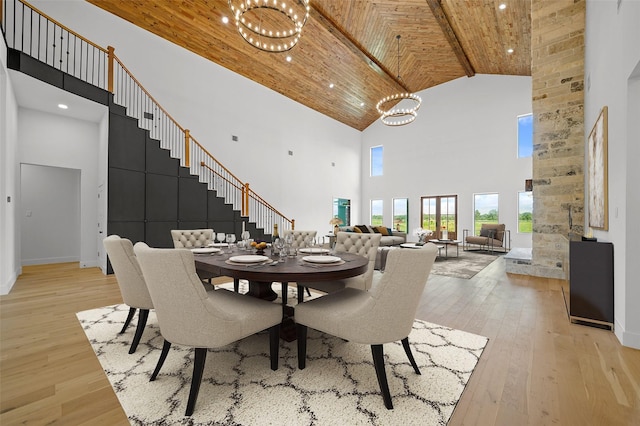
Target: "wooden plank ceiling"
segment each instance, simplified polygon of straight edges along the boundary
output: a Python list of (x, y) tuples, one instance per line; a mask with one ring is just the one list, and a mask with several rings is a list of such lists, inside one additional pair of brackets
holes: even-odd
[[(475, 74), (530, 75), (531, 59), (530, 45), (531, 27), (530, 0), (311, 0), (310, 17), (303, 29), (300, 42), (287, 53), (269, 53), (258, 50), (245, 41), (237, 32), (227, 0), (86, 0), (91, 3), (134, 24), (358, 130), (363, 130), (379, 118), (375, 106), (382, 97), (402, 91), (417, 92), (463, 76), (471, 77)], [(396, 35), (401, 35), (399, 64)], [(424, 104), (419, 113), (428, 113), (429, 105)], [(226, 25), (221, 19), (226, 16), (231, 20)], [(291, 62), (286, 61), (287, 54), (291, 56)], [(498, 8), (501, 3), (507, 6), (503, 9)]]

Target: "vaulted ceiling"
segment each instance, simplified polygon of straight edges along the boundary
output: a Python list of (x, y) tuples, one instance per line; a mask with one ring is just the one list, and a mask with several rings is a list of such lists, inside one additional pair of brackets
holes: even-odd
[[(376, 103), (385, 96), (404, 91), (417, 92), (464, 76), (472, 77), (476, 74), (531, 75), (531, 1), (524, 0), (310, 0), (310, 16), (302, 31), (300, 42), (287, 53), (269, 53), (258, 50), (243, 39), (237, 32), (228, 0), (86, 0), (93, 4), (176, 44), (358, 130), (363, 130), (377, 119)], [(401, 35), (399, 56), (397, 35)], [(229, 24), (222, 23), (225, 16), (230, 19)], [(429, 106), (423, 103), (422, 110), (428, 110)]]

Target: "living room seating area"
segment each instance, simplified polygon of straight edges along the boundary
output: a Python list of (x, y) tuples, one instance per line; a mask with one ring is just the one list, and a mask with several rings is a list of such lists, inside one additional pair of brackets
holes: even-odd
[(407, 234), (405, 232), (397, 231), (387, 227), (382, 226), (364, 225), (356, 225), (352, 226), (340, 226), (338, 231), (361, 233), (372, 233), (381, 234), (381, 239), (379, 245), (380, 247), (387, 246), (392, 246), (399, 245), (406, 242), (406, 238)]

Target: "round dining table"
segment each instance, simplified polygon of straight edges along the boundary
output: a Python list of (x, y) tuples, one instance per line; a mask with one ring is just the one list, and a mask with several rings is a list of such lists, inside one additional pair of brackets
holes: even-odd
[[(293, 308), (287, 305), (288, 283), (293, 282), (303, 286), (305, 282), (332, 281), (361, 275), (367, 271), (369, 259), (363, 256), (351, 253), (340, 253), (334, 254), (341, 259), (334, 263), (320, 263), (308, 262), (304, 260), (305, 254), (299, 254), (295, 257), (288, 257), (281, 261), (278, 257), (270, 257), (268, 250), (266, 256), (268, 260), (258, 263), (240, 263), (229, 260), (235, 256), (242, 255), (246, 252), (203, 254), (194, 254), (194, 260), (197, 271), (208, 275), (227, 276), (233, 278), (236, 291), (240, 279), (248, 280), (249, 286), (247, 295), (271, 301), (276, 299), (277, 295), (272, 288), (272, 283), (277, 282), (282, 283), (283, 322), (281, 329), (281, 336), (288, 341), (295, 339), (295, 325), (293, 321)], [(298, 301), (302, 299), (302, 294), (298, 294)]]

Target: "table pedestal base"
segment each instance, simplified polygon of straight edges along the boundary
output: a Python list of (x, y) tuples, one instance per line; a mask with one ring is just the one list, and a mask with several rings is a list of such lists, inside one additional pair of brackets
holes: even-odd
[(277, 298), (277, 294), (272, 288), (272, 282), (265, 282), (249, 281), (249, 289), (246, 294), (257, 298), (269, 301), (273, 301)]

